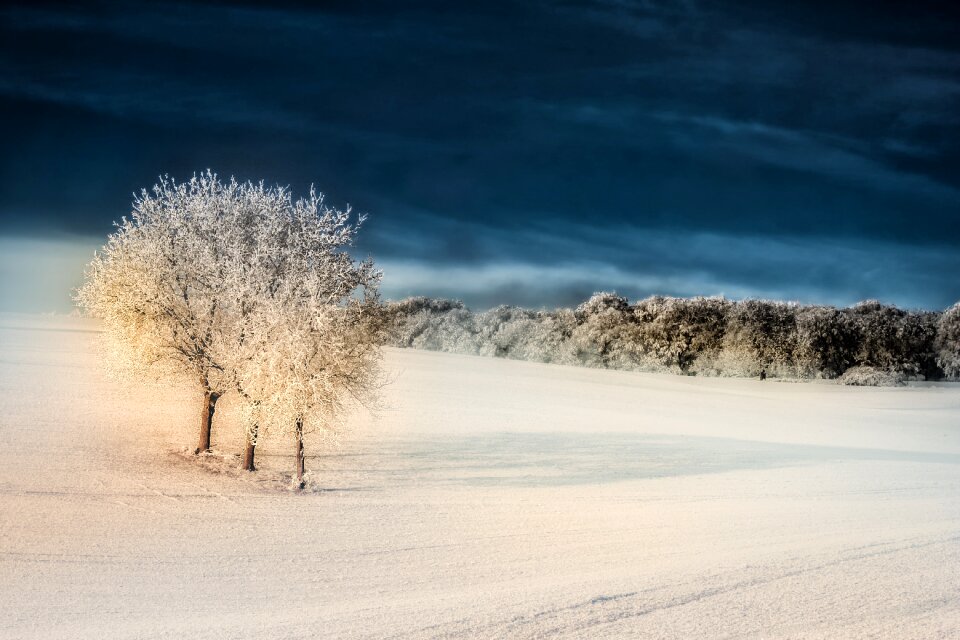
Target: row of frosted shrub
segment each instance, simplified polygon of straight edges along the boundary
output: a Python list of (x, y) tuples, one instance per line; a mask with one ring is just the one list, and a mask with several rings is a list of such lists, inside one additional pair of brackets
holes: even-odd
[(792, 378), (838, 378), (846, 372), (851, 380), (862, 379), (857, 373), (894, 373), (896, 380), (960, 379), (960, 302), (945, 312), (907, 311), (871, 300), (846, 308), (756, 300), (732, 301), (716, 297), (678, 298), (655, 296), (630, 304), (626, 298), (601, 291), (573, 310), (535, 311), (506, 305), (474, 314), (459, 301), (413, 298), (388, 304), (392, 345), (465, 354), (487, 355), (523, 360), (629, 370), (667, 371), (689, 375), (755, 376), (764, 368), (769, 376)]

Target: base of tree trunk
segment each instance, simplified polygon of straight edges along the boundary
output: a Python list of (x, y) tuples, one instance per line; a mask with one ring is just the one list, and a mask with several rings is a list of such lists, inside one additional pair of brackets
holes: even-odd
[(295, 431), (296, 445), (296, 482), (298, 490), (303, 490), (305, 487), (304, 473), (305, 473), (304, 447), (303, 442), (303, 425), (302, 420), (297, 420)]
[(203, 404), (201, 408), (201, 416), (199, 442), (194, 454), (197, 455), (202, 452), (206, 452), (210, 450), (211, 440), (212, 424), (216, 408), (216, 404), (221, 394), (205, 390)]
[(252, 472), (256, 470), (254, 462), (256, 444), (253, 443), (248, 439), (246, 444), (243, 462), (243, 470)]

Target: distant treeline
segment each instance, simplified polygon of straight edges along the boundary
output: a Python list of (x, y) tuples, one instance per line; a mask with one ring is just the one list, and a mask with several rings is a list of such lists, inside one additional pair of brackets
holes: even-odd
[(729, 376), (758, 376), (763, 369), (768, 376), (790, 378), (839, 378), (852, 384), (895, 384), (903, 380), (960, 379), (960, 302), (945, 312), (909, 311), (870, 300), (845, 308), (756, 300), (733, 301), (716, 297), (680, 298), (653, 296), (631, 305), (625, 297), (599, 292), (574, 310), (535, 311), (506, 305), (474, 314), (460, 302), (419, 297), (388, 304), (392, 345), (465, 354), (477, 354), (531, 361), (630, 370), (665, 371), (688, 375)]

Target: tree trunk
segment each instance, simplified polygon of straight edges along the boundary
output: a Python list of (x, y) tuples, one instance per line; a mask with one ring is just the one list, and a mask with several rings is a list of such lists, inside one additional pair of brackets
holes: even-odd
[(256, 444), (254, 440), (257, 434), (257, 427), (253, 427), (253, 434), (248, 433), (246, 437), (246, 445), (243, 466), (244, 470), (252, 472), (256, 470), (254, 463), (255, 450)]
[(199, 441), (195, 454), (206, 452), (210, 450), (212, 424), (216, 406), (220, 394), (205, 388), (203, 404), (201, 410), (201, 415)]
[(304, 475), (304, 456), (303, 433), (303, 423), (302, 418), (297, 420), (295, 429), (296, 447), (296, 477), (298, 490), (302, 490), (305, 486)]

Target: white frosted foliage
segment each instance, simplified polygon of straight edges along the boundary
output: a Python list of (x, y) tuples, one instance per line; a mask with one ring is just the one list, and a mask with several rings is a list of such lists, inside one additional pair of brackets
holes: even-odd
[(88, 269), (86, 284), (78, 291), (77, 301), (104, 324), (110, 370), (117, 374), (153, 378), (185, 378), (197, 380), (205, 393), (236, 393), (244, 406), (249, 437), (253, 442), (262, 431), (288, 432), (296, 425), (327, 426), (340, 410), (353, 401), (367, 401), (375, 381), (382, 330), (382, 314), (377, 291), (381, 275), (370, 260), (356, 261), (348, 251), (364, 218), (325, 206), (322, 196), (312, 190), (306, 198), (293, 200), (288, 189), (235, 181), (221, 182), (209, 171), (182, 184), (166, 179), (136, 198), (131, 216), (123, 219)]

